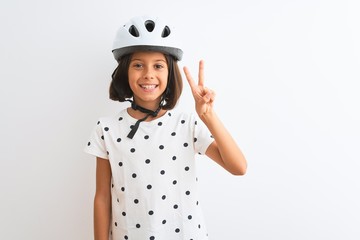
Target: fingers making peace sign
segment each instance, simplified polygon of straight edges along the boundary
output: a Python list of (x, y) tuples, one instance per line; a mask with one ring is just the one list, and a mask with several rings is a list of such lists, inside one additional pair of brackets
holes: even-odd
[(204, 86), (204, 62), (202, 59), (199, 63), (198, 83), (197, 86), (193, 79), (188, 68), (186, 67), (183, 68), (186, 77), (189, 84), (195, 101), (195, 105), (197, 114), (201, 117), (213, 110), (213, 104), (215, 96), (215, 93), (210, 89)]

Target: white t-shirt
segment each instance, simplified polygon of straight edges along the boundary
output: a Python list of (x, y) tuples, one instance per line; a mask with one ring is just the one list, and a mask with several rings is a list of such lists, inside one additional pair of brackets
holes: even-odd
[(111, 188), (112, 200), (112, 213), (110, 239), (117, 240), (127, 239), (132, 240), (207, 240), (208, 236), (203, 217), (197, 187), (197, 180), (195, 158), (196, 154), (204, 154), (208, 147), (214, 140), (205, 125), (195, 117), (195, 114), (178, 113), (174, 111), (169, 111), (160, 118), (147, 122), (141, 122), (139, 128), (132, 140), (126, 137), (137, 120), (129, 115), (125, 109), (115, 116), (100, 118), (85, 149), (87, 153), (110, 160), (112, 175), (112, 184)]

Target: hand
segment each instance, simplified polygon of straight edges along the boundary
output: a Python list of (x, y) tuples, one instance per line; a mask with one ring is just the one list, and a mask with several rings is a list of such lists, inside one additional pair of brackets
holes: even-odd
[(204, 86), (204, 62), (202, 59), (199, 63), (199, 65), (198, 84), (196, 85), (190, 73), (188, 68), (186, 67), (183, 68), (184, 72), (191, 89), (195, 102), (196, 111), (200, 118), (209, 113), (213, 110), (213, 104), (215, 96), (215, 93), (210, 89)]

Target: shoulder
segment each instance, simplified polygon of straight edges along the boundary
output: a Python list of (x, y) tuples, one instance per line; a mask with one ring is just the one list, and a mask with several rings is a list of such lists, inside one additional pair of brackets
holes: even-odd
[(191, 124), (196, 123), (197, 119), (196, 114), (194, 112), (176, 111), (172, 110), (174, 111), (171, 111), (172, 119), (177, 121), (178, 123), (183, 124)]
[(126, 119), (126, 109), (124, 109), (119, 112), (115, 114), (99, 117), (97, 121), (97, 124), (105, 127), (106, 126), (111, 126), (115, 124), (120, 121), (122, 121), (125, 117)]

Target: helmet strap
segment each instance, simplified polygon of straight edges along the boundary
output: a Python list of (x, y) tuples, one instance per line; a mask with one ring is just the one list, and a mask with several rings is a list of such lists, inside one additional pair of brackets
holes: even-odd
[(156, 117), (161, 109), (163, 105), (164, 99), (164, 97), (163, 97), (160, 103), (158, 108), (154, 111), (144, 108), (136, 104), (135, 101), (128, 99), (125, 100), (131, 102), (131, 108), (135, 110), (139, 110), (140, 112), (148, 114), (145, 117), (140, 119), (133, 125), (131, 130), (127, 136), (128, 138), (133, 139), (133, 138), (139, 127), (140, 123), (146, 120), (149, 116)]

